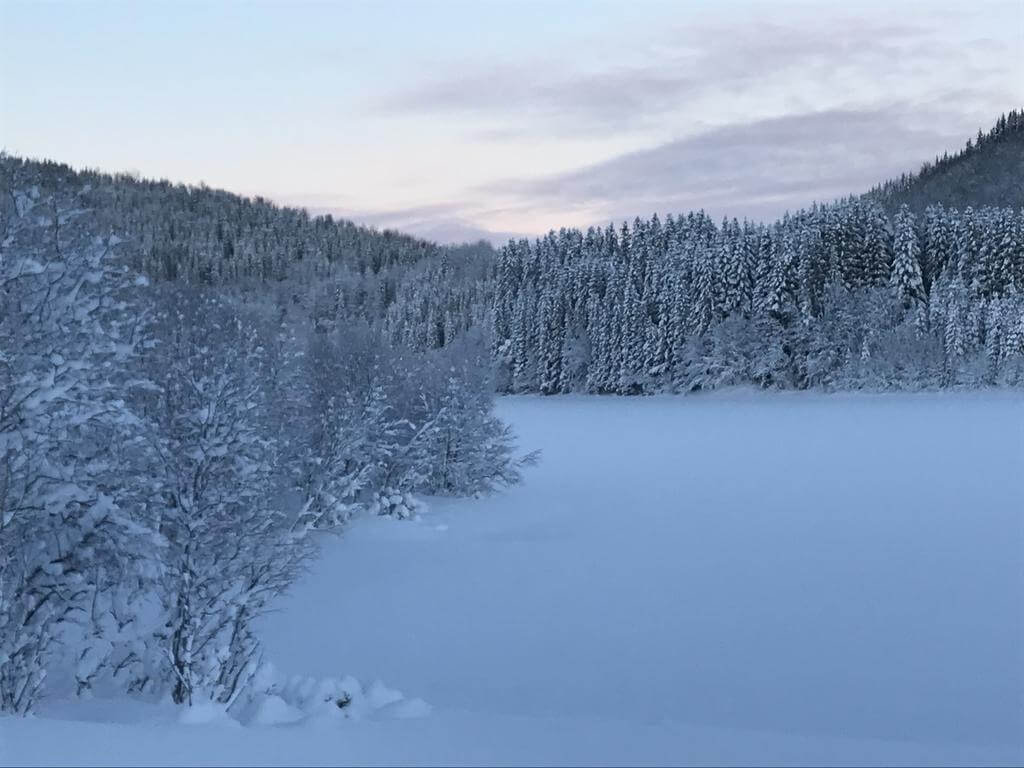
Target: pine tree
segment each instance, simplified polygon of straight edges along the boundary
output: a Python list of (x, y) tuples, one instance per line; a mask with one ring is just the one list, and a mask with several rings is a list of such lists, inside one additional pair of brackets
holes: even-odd
[(890, 285), (897, 300), (907, 309), (920, 305), (926, 300), (920, 265), (920, 251), (914, 217), (905, 204), (901, 208), (894, 221), (894, 256), (890, 279)]

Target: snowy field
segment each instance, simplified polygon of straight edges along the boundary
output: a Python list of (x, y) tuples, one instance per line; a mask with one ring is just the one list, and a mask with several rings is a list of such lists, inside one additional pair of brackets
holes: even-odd
[(319, 677), (352, 675), (367, 684), (379, 678), (410, 698), (372, 689), (362, 719), (318, 718), (290, 724), (240, 726), (232, 721), (182, 725), (171, 712), (102, 702), (53, 703), (35, 720), (0, 719), (0, 763), (383, 763), (1018, 764), (1024, 761), (1024, 397), (1009, 394), (835, 395), (733, 393), (689, 398), (506, 398), (499, 407), (520, 433), (523, 448), (542, 448), (542, 460), (518, 489), (480, 500), (436, 501), (419, 521), (364, 520), (325, 547), (324, 557), (264, 625), (268, 656), (282, 672)]

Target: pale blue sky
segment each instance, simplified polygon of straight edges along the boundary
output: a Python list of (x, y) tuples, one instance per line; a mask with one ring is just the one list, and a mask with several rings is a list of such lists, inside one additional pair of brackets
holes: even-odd
[(194, 2), (0, 2), (0, 144), (10, 152), (221, 187), (449, 240), (492, 233), (538, 233), (550, 227), (704, 207), (715, 215), (774, 216), (789, 208), (859, 190), (960, 143), (1002, 111), (1024, 105), (1024, 0), (977, 2), (565, 2)]

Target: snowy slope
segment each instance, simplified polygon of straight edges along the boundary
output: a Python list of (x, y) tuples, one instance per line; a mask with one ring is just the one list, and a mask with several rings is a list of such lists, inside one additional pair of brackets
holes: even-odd
[(357, 722), (337, 720), (269, 727), (179, 724), (163, 712), (136, 714), (60, 705), (35, 721), (0, 720), (0, 762), (245, 763), (755, 763), (820, 764), (1021, 763), (1024, 749), (1024, 398), (1003, 394), (880, 395), (734, 394), (684, 398), (506, 398), (500, 405), (528, 447), (545, 451), (523, 486), (487, 500), (436, 501), (421, 521), (364, 520), (326, 546), (324, 557), (278, 612), (265, 621), (268, 657), (288, 673), (381, 679), (431, 703), (433, 713), (412, 720), (386, 708)]

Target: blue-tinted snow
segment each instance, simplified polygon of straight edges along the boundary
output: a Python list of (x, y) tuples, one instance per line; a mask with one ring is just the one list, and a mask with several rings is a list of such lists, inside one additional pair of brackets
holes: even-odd
[(420, 521), (364, 520), (325, 547), (323, 558), (265, 623), (268, 656), (283, 673), (380, 679), (430, 703), (423, 717), (303, 722), (270, 727), (186, 726), (164, 715), (117, 715), (119, 704), (81, 723), (73, 705), (33, 720), (0, 719), (0, 762), (146, 763), (747, 764), (1019, 764), (1024, 762), (1024, 396), (1007, 394), (835, 395), (742, 393), (686, 398), (506, 397), (499, 408), (515, 425), (525, 448), (543, 448), (542, 464), (528, 471), (525, 485), (483, 500), (436, 500)]

